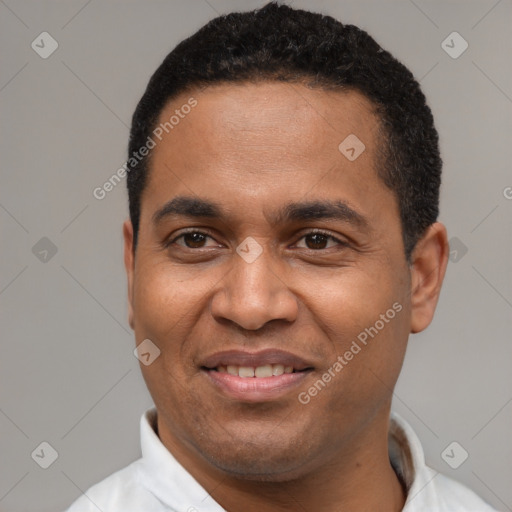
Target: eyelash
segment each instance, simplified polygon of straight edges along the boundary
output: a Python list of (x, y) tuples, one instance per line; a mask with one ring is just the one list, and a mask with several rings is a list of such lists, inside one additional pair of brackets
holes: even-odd
[[(203, 231), (193, 228), (187, 230), (182, 232), (176, 237), (164, 242), (164, 248), (168, 248), (179, 239), (188, 234), (200, 234), (215, 239), (211, 233), (207, 231)], [(333, 241), (337, 243), (340, 247), (345, 247), (350, 246), (348, 242), (341, 240), (335, 237), (328, 232), (318, 229), (306, 233), (302, 235), (299, 239), (300, 240), (310, 235), (314, 235), (316, 234), (324, 236), (328, 239)], [(328, 249), (311, 249), (305, 248), (315, 252), (323, 251)], [(190, 247), (182, 246), (186, 249), (195, 250), (199, 250)], [(204, 249), (203, 247), (198, 249)]]

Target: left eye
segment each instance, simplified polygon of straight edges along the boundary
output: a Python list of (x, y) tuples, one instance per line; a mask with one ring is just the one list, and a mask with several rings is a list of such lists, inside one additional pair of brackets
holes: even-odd
[(334, 246), (339, 245), (344, 245), (341, 241), (330, 235), (323, 233), (314, 232), (304, 235), (300, 240), (304, 240), (306, 248), (316, 250), (327, 249), (326, 245), (331, 241), (335, 242)]

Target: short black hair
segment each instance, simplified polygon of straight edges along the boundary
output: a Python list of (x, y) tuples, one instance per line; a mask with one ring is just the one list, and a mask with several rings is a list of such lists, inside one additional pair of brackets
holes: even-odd
[(144, 157), (139, 156), (139, 149), (146, 145), (156, 126), (163, 108), (179, 94), (219, 83), (252, 82), (263, 80), (306, 83), (310, 87), (361, 92), (369, 99), (375, 108), (383, 141), (378, 150), (377, 172), (384, 184), (394, 191), (399, 206), (405, 254), (408, 260), (417, 241), (438, 216), (442, 161), (439, 153), (438, 138), (431, 111), (417, 81), (409, 70), (389, 53), (381, 48), (372, 37), (356, 26), (343, 24), (331, 17), (271, 2), (254, 11), (232, 13), (213, 19), (169, 53), (152, 77), (133, 115), (129, 144), (128, 175), (127, 179), (130, 215), (134, 230), (134, 249), (137, 243), (141, 206), (141, 198), (148, 176), (151, 153)]

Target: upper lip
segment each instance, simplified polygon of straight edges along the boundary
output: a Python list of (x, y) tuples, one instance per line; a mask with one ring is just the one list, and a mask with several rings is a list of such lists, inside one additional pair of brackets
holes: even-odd
[(313, 366), (302, 358), (294, 354), (278, 349), (267, 349), (254, 352), (238, 350), (229, 350), (217, 352), (207, 357), (202, 360), (200, 366), (212, 369), (221, 366), (233, 365), (237, 366), (254, 367), (254, 368), (266, 365), (281, 364), (285, 366), (291, 366), (298, 371), (307, 369)]

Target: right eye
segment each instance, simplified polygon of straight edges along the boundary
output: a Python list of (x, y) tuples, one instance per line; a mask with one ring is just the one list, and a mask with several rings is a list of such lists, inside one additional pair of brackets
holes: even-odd
[[(166, 244), (166, 248), (174, 244), (190, 249), (197, 249), (207, 247), (209, 246), (205, 246), (207, 239), (214, 240), (212, 236), (207, 233), (201, 231), (195, 230), (189, 230), (191, 231), (183, 232), (175, 237)], [(177, 241), (181, 239), (181, 243)]]

